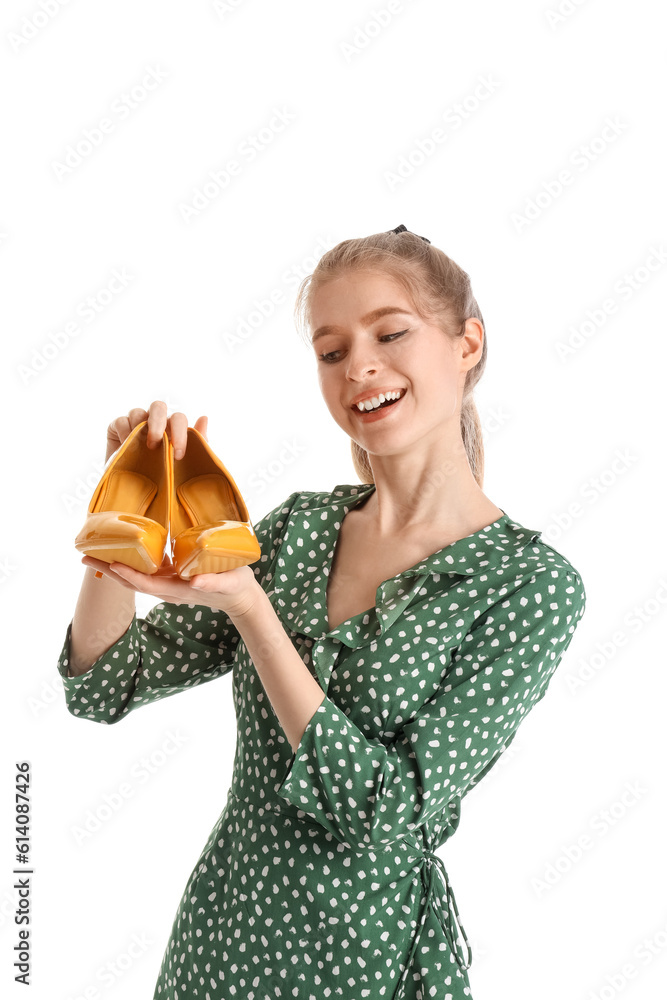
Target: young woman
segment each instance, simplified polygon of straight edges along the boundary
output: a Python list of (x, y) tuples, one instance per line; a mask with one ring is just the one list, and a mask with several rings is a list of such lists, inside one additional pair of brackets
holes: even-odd
[[(490, 771), (526, 716), (543, 696), (584, 612), (586, 597), (581, 577), (566, 558), (484, 495), (481, 430), (471, 393), (485, 366), (487, 338), (467, 274), (429, 241), (399, 226), (396, 230), (343, 242), (326, 253), (298, 291), (297, 310), (306, 321), (323, 395), (332, 417), (351, 439), (353, 462), (362, 484), (337, 486), (332, 492), (296, 492), (254, 525), (263, 555), (254, 565), (183, 581), (165, 568), (156, 577), (84, 556), (88, 570), (59, 661), (69, 711), (81, 718), (112, 724), (140, 706), (232, 672), (238, 731), (233, 776), (226, 803), (184, 890), (153, 998), (199, 997), (203, 1000), (314, 998), (420, 1000), (471, 997), (468, 976), (471, 954), (438, 848), (457, 830), (462, 797)], [(148, 419), (149, 439), (157, 447), (166, 428), (178, 461), (186, 446), (187, 417), (157, 401), (111, 423), (107, 459), (140, 421)], [(135, 619), (135, 591), (161, 599), (143, 621)], [(194, 426), (204, 434), (208, 419), (201, 416)]]

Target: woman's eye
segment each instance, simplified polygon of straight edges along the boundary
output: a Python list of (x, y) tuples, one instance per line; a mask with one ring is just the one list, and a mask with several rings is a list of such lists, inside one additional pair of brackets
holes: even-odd
[[(383, 335), (379, 338), (383, 342), (390, 342), (397, 338), (401, 337), (410, 331), (408, 330), (401, 331), (391, 334)], [(319, 359), (327, 363), (331, 363), (336, 361), (335, 355), (339, 353), (338, 351), (334, 351), (319, 355)]]

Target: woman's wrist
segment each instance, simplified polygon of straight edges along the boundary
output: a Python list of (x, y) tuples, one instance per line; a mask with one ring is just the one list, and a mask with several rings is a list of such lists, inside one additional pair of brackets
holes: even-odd
[(237, 626), (253, 621), (260, 609), (267, 610), (266, 604), (273, 612), (273, 608), (265, 592), (259, 583), (255, 579), (244, 593), (240, 595), (236, 606), (226, 611), (232, 623)]

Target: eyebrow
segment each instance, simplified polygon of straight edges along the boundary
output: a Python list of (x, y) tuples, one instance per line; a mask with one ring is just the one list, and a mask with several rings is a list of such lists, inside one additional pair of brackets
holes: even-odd
[[(384, 316), (399, 314), (409, 316), (413, 314), (403, 308), (392, 306), (384, 306), (370, 312), (361, 318), (362, 325), (369, 326)], [(319, 327), (314, 333), (311, 340), (311, 344), (315, 342), (321, 336), (339, 331), (342, 328), (333, 325)]]

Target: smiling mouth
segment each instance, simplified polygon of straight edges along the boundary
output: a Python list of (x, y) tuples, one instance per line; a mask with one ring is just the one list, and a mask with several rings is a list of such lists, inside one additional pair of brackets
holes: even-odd
[[(401, 389), (397, 390), (391, 390), (392, 398), (385, 398), (383, 393), (378, 393), (376, 397), (370, 397), (358, 403), (352, 404), (352, 409), (358, 413), (371, 413), (383, 408), (386, 408), (401, 400), (405, 394), (406, 390)], [(368, 406), (370, 399), (382, 397), (382, 401), (376, 406)], [(398, 393), (401, 395), (395, 396), (393, 393)]]
[(396, 406), (405, 397), (406, 393), (404, 391), (403, 394), (394, 400), (385, 400), (377, 406), (369, 410), (364, 409), (360, 411), (356, 404), (351, 408), (359, 420), (365, 423), (370, 423), (376, 420), (382, 420), (385, 412), (389, 409)]

